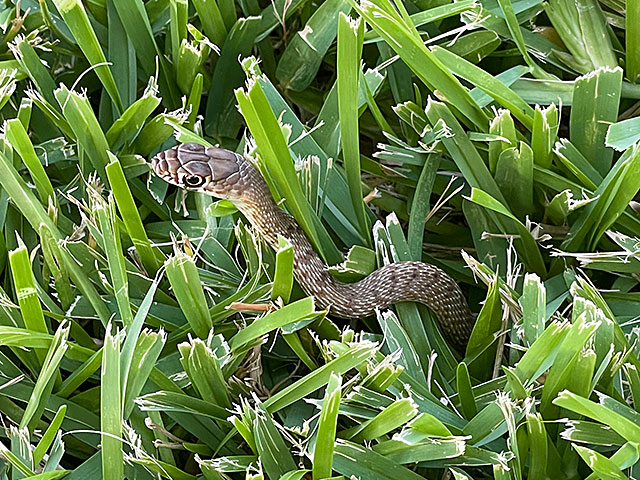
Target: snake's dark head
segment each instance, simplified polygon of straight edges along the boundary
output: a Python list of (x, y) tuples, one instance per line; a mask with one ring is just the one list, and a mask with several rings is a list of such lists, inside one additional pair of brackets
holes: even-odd
[(247, 161), (241, 156), (229, 150), (205, 146), (195, 143), (185, 143), (159, 153), (152, 158), (151, 165), (153, 172), (169, 183), (190, 191), (197, 191), (225, 199), (236, 200), (242, 189), (242, 164)]

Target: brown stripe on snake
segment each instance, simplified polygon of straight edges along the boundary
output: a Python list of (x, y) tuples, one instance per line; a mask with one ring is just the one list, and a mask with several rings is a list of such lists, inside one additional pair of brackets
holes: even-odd
[(436, 266), (419, 262), (399, 262), (384, 266), (357, 283), (343, 283), (332, 277), (327, 271), (327, 267), (315, 250), (293, 217), (277, 206), (264, 179), (256, 168), (242, 156), (228, 150), (204, 146), (193, 143), (185, 143), (157, 154), (151, 161), (152, 170), (168, 182), (184, 189), (201, 192), (233, 202), (270, 246), (276, 249), (279, 235), (287, 239), (294, 246), (294, 270), (295, 278), (308, 295), (312, 295), (320, 308), (330, 308), (331, 313), (343, 318), (361, 318), (374, 314), (376, 309), (381, 309), (400, 301), (415, 301), (425, 304), (435, 313), (444, 336), (456, 349), (462, 349), (466, 345), (474, 322), (474, 318), (457, 283), (447, 274)]

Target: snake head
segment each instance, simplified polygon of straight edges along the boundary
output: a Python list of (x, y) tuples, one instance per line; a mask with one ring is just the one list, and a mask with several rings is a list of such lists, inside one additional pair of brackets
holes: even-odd
[(229, 150), (205, 146), (195, 143), (185, 143), (159, 153), (152, 158), (151, 165), (153, 172), (169, 183), (190, 191), (196, 191), (234, 201), (239, 193), (239, 185), (241, 178), (241, 164), (245, 161), (243, 157)]

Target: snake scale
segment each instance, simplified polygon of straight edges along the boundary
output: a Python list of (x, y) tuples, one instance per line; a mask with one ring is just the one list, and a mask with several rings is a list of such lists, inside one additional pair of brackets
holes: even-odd
[(450, 276), (436, 266), (420, 262), (406, 261), (389, 264), (377, 270), (358, 282), (346, 283), (337, 280), (328, 273), (326, 265), (314, 249), (295, 219), (276, 204), (265, 181), (259, 171), (244, 157), (228, 150), (204, 146), (194, 143), (185, 143), (159, 153), (151, 160), (151, 167), (154, 173), (169, 183), (187, 190), (196, 191), (231, 201), (256, 229), (261, 237), (273, 248), (278, 247), (278, 236), (284, 237), (292, 244), (294, 251), (294, 270), (295, 278), (307, 294), (313, 296), (318, 307), (329, 308), (332, 314), (345, 318), (361, 318), (374, 314), (376, 310), (401, 301), (415, 301), (425, 304), (435, 313), (444, 337), (457, 349), (463, 349), (467, 342), (474, 322), (474, 318), (458, 285)]

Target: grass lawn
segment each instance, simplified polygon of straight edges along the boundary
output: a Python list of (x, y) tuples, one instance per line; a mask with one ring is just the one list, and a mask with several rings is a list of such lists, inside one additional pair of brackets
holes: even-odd
[[(640, 479), (640, 0), (188, 0), (0, 0), (0, 439), (0, 480), (40, 479), (307, 480), (469, 480)], [(391, 261), (418, 260), (441, 267), (459, 283), (477, 320), (465, 352), (453, 350), (444, 339), (428, 307), (404, 302), (362, 320), (344, 320), (320, 310), (293, 279), (293, 246), (283, 239), (274, 252), (231, 202), (173, 187), (149, 171), (152, 156), (185, 141), (218, 146), (246, 155), (259, 167), (278, 203), (295, 217), (335, 278), (352, 283)]]

